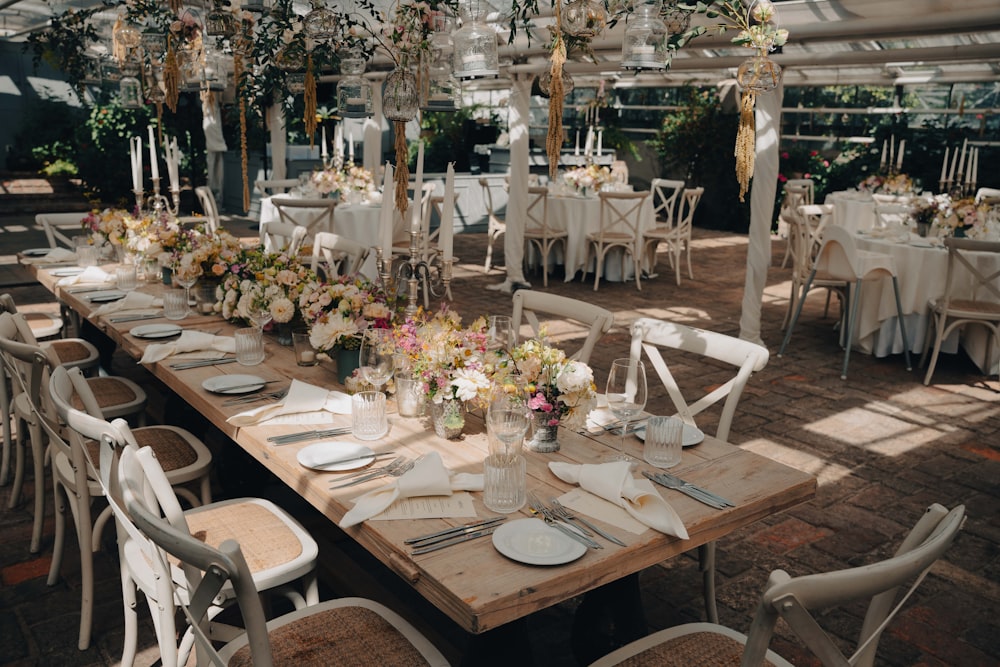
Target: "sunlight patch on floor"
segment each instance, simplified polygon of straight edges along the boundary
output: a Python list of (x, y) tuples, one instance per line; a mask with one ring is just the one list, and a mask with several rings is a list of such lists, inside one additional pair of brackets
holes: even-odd
[(799, 470), (816, 476), (820, 485), (834, 483), (850, 475), (850, 469), (831, 462), (807, 452), (785, 446), (766, 439), (756, 439), (740, 445), (741, 448), (769, 458)]
[(13, 224), (0, 227), (0, 233), (17, 233), (21, 232), (32, 231), (32, 229), (24, 225), (17, 225)]
[(642, 309), (635, 312), (637, 316), (659, 319), (665, 319), (682, 323), (703, 322), (711, 318), (710, 314), (705, 310), (683, 307), (672, 307), (670, 308), (654, 308)]
[(947, 429), (938, 424), (926, 425), (915, 423), (908, 410), (893, 404), (875, 402), (863, 407), (852, 408), (834, 415), (805, 424), (803, 428), (808, 431), (847, 445), (860, 448), (885, 456), (899, 456), (924, 446), (939, 438)]

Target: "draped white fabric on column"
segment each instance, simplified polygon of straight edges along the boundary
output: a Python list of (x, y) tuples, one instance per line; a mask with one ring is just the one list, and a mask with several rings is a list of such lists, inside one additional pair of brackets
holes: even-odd
[(287, 170), (286, 164), (287, 146), (286, 132), (283, 113), (281, 105), (275, 103), (267, 111), (269, 126), (271, 150), (271, 169), (270, 180), (281, 180), (286, 178)]
[(775, 91), (757, 96), (755, 116), (756, 130), (755, 168), (751, 188), (751, 216), (745, 286), (740, 323), (740, 338), (763, 345), (761, 334), (761, 313), (763, 293), (771, 260), (771, 229), (779, 165), (779, 135), (781, 102), (783, 97), (783, 87), (779, 85)]
[(504, 235), (504, 253), (507, 278), (505, 282), (493, 288), (508, 292), (516, 285), (527, 285), (523, 270), (524, 238), (524, 222), (527, 214), (528, 200), (530, 93), (532, 76), (527, 74), (516, 74), (513, 82), (509, 110), (508, 130), (510, 138), (510, 178), (508, 203), (505, 216), (506, 224), (506, 231)]
[(207, 184), (211, 190), (217, 202), (223, 202), (223, 188), (224, 180), (223, 157), (228, 148), (223, 135), (220, 106), (217, 95), (203, 95), (202, 100), (203, 122), (203, 130), (206, 142)]
[(373, 115), (365, 120), (363, 132), (363, 167), (376, 175), (382, 162), (382, 148), (383, 126), (384, 117), (382, 107), (382, 81), (372, 82), (373, 91), (372, 100)]

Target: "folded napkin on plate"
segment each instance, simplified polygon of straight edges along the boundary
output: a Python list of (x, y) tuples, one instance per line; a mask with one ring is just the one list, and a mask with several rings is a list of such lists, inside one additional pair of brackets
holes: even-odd
[(355, 499), (355, 506), (347, 512), (339, 524), (342, 529), (358, 524), (383, 512), (397, 499), (424, 496), (450, 496), (455, 491), (483, 491), (484, 482), (482, 474), (460, 473), (452, 473), (446, 468), (437, 452), (433, 452), (417, 460), (412, 469), (382, 488), (367, 493)]
[(76, 253), (68, 249), (56, 247), (50, 250), (44, 255), (28, 257), (29, 256), (22, 257), (21, 262), (31, 264), (47, 264), (73, 261), (77, 260)]
[(115, 276), (96, 266), (91, 266), (86, 268), (78, 274), (61, 278), (56, 282), (57, 286), (62, 287), (87, 284), (106, 285), (109, 287), (113, 287), (116, 281)]
[(96, 317), (124, 311), (142, 310), (158, 308), (162, 308), (163, 303), (162, 299), (149, 294), (136, 291), (132, 291), (127, 293), (125, 297), (116, 301), (104, 304), (94, 310), (89, 317)]
[(153, 363), (179, 353), (210, 349), (222, 352), (235, 352), (235, 339), (230, 336), (219, 336), (197, 331), (189, 330), (183, 332), (179, 338), (170, 342), (148, 345), (139, 363)]
[(284, 399), (278, 403), (246, 411), (230, 417), (227, 422), (240, 427), (254, 425), (275, 417), (292, 414), (324, 411), (336, 414), (351, 415), (351, 397), (343, 392), (333, 391), (293, 379), (288, 392)]
[(646, 479), (634, 479), (631, 473), (631, 463), (625, 460), (601, 464), (571, 464), (563, 462), (549, 462), (549, 469), (564, 482), (575, 484), (588, 491), (623, 508), (631, 516), (644, 524), (661, 532), (687, 539), (688, 535), (682, 521), (675, 511)]

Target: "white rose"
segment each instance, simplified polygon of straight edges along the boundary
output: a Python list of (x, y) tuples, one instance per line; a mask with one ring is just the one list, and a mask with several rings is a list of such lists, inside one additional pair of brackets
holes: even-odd
[(569, 362), (562, 370), (556, 378), (556, 385), (560, 392), (564, 394), (580, 390), (590, 385), (593, 381), (593, 373), (590, 367), (585, 364), (578, 362)]

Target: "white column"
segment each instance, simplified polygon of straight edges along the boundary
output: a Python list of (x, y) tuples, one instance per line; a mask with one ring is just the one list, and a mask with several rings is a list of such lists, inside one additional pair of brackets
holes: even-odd
[(510, 288), (516, 283), (527, 284), (523, 271), (524, 237), (524, 222), (527, 216), (528, 203), (529, 149), (530, 92), (532, 79), (530, 75), (518, 74), (513, 82), (509, 112), (510, 160), (510, 183), (508, 204), (505, 217), (506, 223), (506, 231), (504, 235), (504, 249), (507, 280), (504, 286)]
[[(287, 177), (286, 157), (287, 153), (287, 140), (283, 113), (281, 105), (275, 103), (267, 111), (269, 122), (269, 126), (271, 150), (271, 169), (270, 180), (281, 180)], [(254, 177), (251, 175), (251, 182)]]
[(384, 120), (382, 108), (381, 80), (372, 82), (373, 94), (372, 105), (374, 114), (364, 122), (363, 135), (363, 167), (375, 173), (382, 161), (382, 141), (384, 134), (383, 124)]
[(776, 192), (779, 163), (779, 136), (781, 103), (783, 96), (783, 86), (779, 86), (774, 92), (757, 95), (755, 116), (756, 130), (755, 167), (751, 188), (751, 216), (745, 285), (740, 322), (740, 338), (763, 345), (760, 329), (763, 292), (766, 285), (767, 274), (771, 261), (771, 226)]

